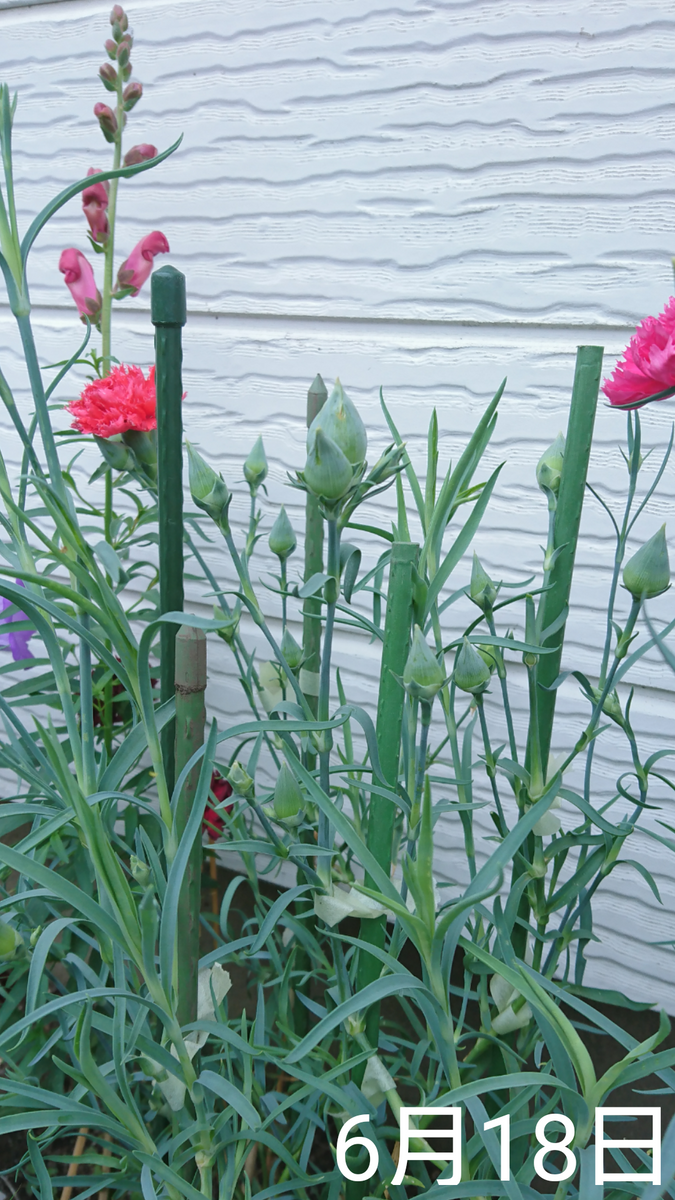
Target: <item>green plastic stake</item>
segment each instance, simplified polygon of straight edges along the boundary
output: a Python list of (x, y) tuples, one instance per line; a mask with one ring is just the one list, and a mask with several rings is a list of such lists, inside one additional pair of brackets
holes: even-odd
[[(580, 346), (577, 351), (576, 366), (554, 529), (554, 547), (562, 547), (550, 573), (550, 588), (542, 597), (541, 629), (545, 629), (560, 616), (569, 603), (576, 551), (588, 469), (602, 367), (603, 346)], [(540, 657), (537, 669), (539, 732), (542, 765), (545, 773), (549, 755), (557, 692), (546, 690), (559, 676), (565, 631), (564, 625), (553, 637), (556, 648), (554, 652)]]
[[(182, 327), (186, 321), (185, 276), (173, 267), (167, 264), (153, 274), (151, 285), (151, 318), (155, 328), (155, 348), (157, 408), (157, 425), (160, 613), (182, 610), (184, 602), (183, 575), (182, 400)], [(160, 629), (160, 693), (162, 702), (174, 695), (175, 654), (175, 627), (166, 623)], [(174, 749), (174, 724), (170, 721), (161, 733), (162, 752), (169, 793), (173, 790), (175, 778)]]
[[(303, 607), (303, 646), (304, 662), (300, 678), (300, 682), (312, 712), (316, 716), (318, 705), (318, 687), (320, 667), (321, 625), (321, 601), (314, 596), (305, 600)], [(315, 497), (308, 494), (306, 501), (305, 542), (305, 559), (304, 582), (323, 569), (323, 520)], [(308, 429), (325, 402), (328, 394), (321, 375), (317, 374), (307, 394), (307, 425)]]
[[(175, 701), (176, 705), (175, 768), (177, 777), (193, 754), (203, 745), (206, 715), (204, 697), (207, 680), (206, 637), (202, 630), (181, 626), (175, 638)], [(178, 1018), (181, 1026), (196, 1019), (201, 895), (202, 846), (199, 834), (193, 844), (182, 885), (178, 912), (177, 935), (178, 977)], [(200, 764), (196, 764), (188, 776), (177, 803), (175, 814), (176, 840), (182, 837), (191, 811), (199, 780)]]
[[(395, 676), (403, 674), (409, 651), (413, 600), (413, 568), (419, 555), (419, 546), (408, 542), (397, 542), (392, 545), (379, 689), (376, 732), (381, 768), (388, 785), (395, 790), (398, 780), (400, 747), (405, 692)], [(395, 811), (393, 804), (383, 797), (372, 795), (370, 799), (366, 839), (368, 847), (385, 873), (390, 875)], [(385, 947), (386, 917), (362, 920), (359, 934), (362, 940), (379, 948)], [(381, 964), (375, 957), (360, 951), (357, 975), (357, 990), (361, 990), (380, 976)], [(366, 1033), (371, 1045), (378, 1047), (380, 1008), (376, 1003), (368, 1011), (366, 1019)], [(366, 874), (365, 885), (373, 887), (373, 881)]]

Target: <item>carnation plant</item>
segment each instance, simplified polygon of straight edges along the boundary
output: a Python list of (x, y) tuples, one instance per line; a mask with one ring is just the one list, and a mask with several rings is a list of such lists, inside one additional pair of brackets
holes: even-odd
[[(635, 830), (672, 785), (664, 767), (670, 748), (645, 756), (631, 724), (630, 670), (651, 649), (675, 666), (669, 626), (656, 628), (648, 605), (671, 586), (665, 530), (659, 530), (626, 562), (627, 539), (664, 475), (673, 440), (654, 471), (644, 463), (638, 404), (675, 390), (668, 317), (641, 329), (605, 393), (627, 411), (625, 508), (616, 513), (591, 481), (616, 536), (615, 564), (592, 678), (570, 663), (564, 637), (601, 370), (598, 347), (579, 351), (568, 426), (536, 466), (549, 531), (539, 573), (514, 583), (492, 578), (470, 550), (501, 472), (485, 477), (484, 457), (498, 419), (501, 384), (456, 463), (449, 465), (431, 412), (426, 463), (413, 462), (382, 395), (391, 443), (373, 464), (363, 421), (339, 379), (328, 392), (319, 376), (309, 390), (306, 460), (288, 479), (307, 507), (304, 532), (263, 499), (268, 460), (260, 438), (242, 465), (248, 496), (249, 526), (241, 535), (231, 517), (232, 491), (194, 444), (187, 447), (194, 528), (218, 543), (235, 567), (237, 587), (224, 591), (189, 534), (167, 524), (168, 495), (180, 491), (166, 464), (181, 462), (180, 426), (167, 415), (180, 409), (180, 304), (159, 311), (178, 273), (155, 276), (156, 385), (136, 367), (112, 366), (109, 308), (150, 274), (149, 244), (125, 261), (112, 287), (116, 181), (158, 164), (167, 153), (121, 158), (124, 113), (141, 93), (130, 80), (128, 18), (116, 4), (103, 79), (117, 103), (96, 113), (114, 152), (113, 167), (66, 188), (19, 239), (11, 161), (12, 100), (2, 91), (3, 198), (0, 207), (0, 261), (25, 351), (36, 416), (26, 427), (2, 375), (0, 392), (24, 446), (23, 470), (15, 482), (0, 459), (3, 635), (21, 674), (0, 692), (0, 763), (18, 782), (0, 804), (1, 842), (0, 1138), (26, 1131), (20, 1180), (40, 1200), (76, 1180), (80, 1195), (207, 1198), (472, 1196), (531, 1200), (548, 1180), (559, 1200), (659, 1199), (675, 1178), (675, 1130), (665, 1131), (659, 1184), (648, 1181), (656, 1162), (645, 1146), (615, 1148), (613, 1170), (638, 1181), (599, 1180), (593, 1145), (597, 1111), (616, 1100), (642, 1106), (647, 1077), (657, 1076), (656, 1097), (673, 1092), (675, 1051), (661, 1049), (669, 1020), (641, 1043), (607, 1015), (602, 1000), (630, 1009), (625, 996), (585, 986), (594, 897), (620, 862), (656, 886), (629, 848)], [(104, 250), (101, 300), (75, 249), (64, 273), (87, 325), (86, 338), (45, 389), (31, 327), (26, 265), (33, 241), (53, 212), (82, 192), (93, 246)], [(98, 320), (102, 349), (89, 357), (95, 376), (69, 408), (79, 435), (96, 437), (108, 481), (102, 506), (61, 463), (48, 400), (82, 356)], [(223, 639), (251, 715), (232, 727), (204, 726), (204, 630)], [(377, 706), (370, 712), (350, 700), (348, 682), (334, 667), (334, 643), (342, 628), (381, 647)], [(597, 803), (593, 748), (611, 723), (625, 736), (630, 763), (609, 803)], [(571, 671), (588, 706), (573, 743), (558, 760), (549, 756), (558, 686)], [(237, 854), (241, 863), (213, 914), (203, 909), (199, 873), (202, 841)], [(463, 844), (469, 883), (443, 889), (434, 870), (435, 827), (443, 816)], [(183, 552), (202, 568), (213, 620), (169, 609), (167, 577), (181, 597)], [(158, 516), (160, 605), (137, 605), (130, 584), (147, 567), (145, 542)], [(518, 658), (527, 669), (528, 735), (519, 741), (510, 707)], [(438, 1144), (438, 1110), (450, 1108), (464, 1121), (464, 1138), (452, 1161)], [(589, 1032), (611, 1039), (615, 1063), (599, 1075), (589, 1050)], [(137, 517), (118, 517), (111, 506), (113, 482), (135, 501)], [(391, 527), (378, 526), (371, 500), (389, 491)], [(246, 1006), (230, 1007), (232, 967), (246, 984)], [(489, 841), (476, 837), (477, 810), (488, 809), (494, 832)], [(272, 580), (257, 552), (264, 537), (279, 566)], [(468, 596), (476, 612), (464, 629), (455, 614)], [(584, 786), (569, 787), (564, 772), (581, 763)], [(672, 838), (644, 825), (646, 834), (673, 850)], [(290, 866), (293, 886), (270, 886)], [(176, 699), (166, 696), (175, 656)], [(560, 803), (574, 819), (563, 831)], [(418, 1108), (407, 1143), (401, 1131)]]

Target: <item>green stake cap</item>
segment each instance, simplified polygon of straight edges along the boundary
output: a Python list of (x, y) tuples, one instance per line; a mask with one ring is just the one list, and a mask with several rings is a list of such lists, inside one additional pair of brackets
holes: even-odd
[(185, 276), (173, 266), (166, 264), (152, 274), (151, 281), (151, 321), (156, 326), (184, 326), (187, 318), (186, 303)]

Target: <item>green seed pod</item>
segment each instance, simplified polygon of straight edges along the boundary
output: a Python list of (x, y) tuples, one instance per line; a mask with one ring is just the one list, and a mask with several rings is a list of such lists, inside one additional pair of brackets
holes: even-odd
[(214, 618), (222, 622), (221, 627), (217, 630), (218, 636), (222, 638), (228, 645), (232, 645), (236, 635), (241, 615), (241, 604), (238, 599), (230, 615), (226, 615), (220, 606), (214, 604)]
[(642, 601), (654, 598), (665, 592), (670, 587), (670, 567), (664, 524), (627, 563), (623, 571), (623, 583), (635, 601)]
[(311, 492), (328, 502), (335, 502), (341, 499), (348, 491), (353, 479), (353, 469), (345, 455), (336, 443), (324, 433), (322, 427), (317, 427), (314, 432), (303, 473), (304, 481)]
[(229, 770), (227, 779), (235, 793), (240, 796), (247, 796), (251, 794), (253, 789), (253, 780), (248, 774), (239, 761), (235, 760)]
[(244, 476), (250, 488), (255, 493), (267, 477), (268, 471), (268, 464), (261, 435), (256, 441), (244, 464)]
[(135, 854), (130, 855), (130, 870), (134, 879), (140, 886), (145, 888), (150, 884), (151, 878), (151, 873), (150, 869), (146, 863), (139, 859)]
[(193, 501), (226, 531), (229, 531), (228, 510), (231, 499), (231, 495), (222, 477), (211, 468), (191, 445), (187, 442), (189, 469), (189, 484)]
[(475, 646), (465, 637), (461, 646), (456, 653), (453, 677), (457, 687), (464, 691), (474, 695), (480, 694), (485, 690), (490, 679), (490, 669)]
[(274, 812), (276, 817), (281, 820), (285, 820), (295, 817), (303, 807), (304, 801), (302, 791), (287, 764), (283, 761), (275, 786), (273, 801)]
[(284, 632), (281, 643), (281, 650), (290, 668), (294, 671), (300, 666), (303, 656), (303, 651), (287, 627)]
[(268, 543), (272, 552), (283, 562), (295, 551), (297, 544), (296, 536), (284, 506), (282, 506), (270, 533)]
[(491, 610), (497, 597), (498, 589), (484, 569), (476, 553), (474, 551), (469, 594), (471, 599), (484, 613)]
[(23, 939), (19, 933), (13, 926), (0, 919), (0, 963), (9, 962), (15, 959), (23, 946)]
[(557, 496), (560, 484), (565, 448), (565, 438), (561, 431), (551, 445), (542, 456), (537, 464), (536, 473), (537, 483), (542, 490), (547, 490)]
[(365, 459), (367, 447), (367, 434), (364, 424), (353, 403), (345, 393), (338, 378), (332, 393), (312, 423), (308, 432), (307, 447), (309, 452), (316, 430), (320, 428), (327, 437), (331, 438), (340, 449), (352, 466), (360, 465)]
[(428, 701), (433, 700), (445, 681), (443, 671), (436, 658), (425, 639), (420, 627), (415, 625), (413, 640), (403, 673), (403, 682), (406, 690), (410, 696)]

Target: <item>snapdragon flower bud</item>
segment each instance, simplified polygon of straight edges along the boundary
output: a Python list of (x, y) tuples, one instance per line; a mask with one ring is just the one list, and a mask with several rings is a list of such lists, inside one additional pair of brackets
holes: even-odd
[(474, 552), (471, 578), (469, 590), (469, 595), (472, 601), (484, 612), (491, 610), (497, 597), (498, 589), (484, 569), (476, 553)]
[(268, 543), (271, 551), (283, 562), (295, 551), (297, 544), (296, 535), (283, 505), (269, 535)]
[(415, 625), (413, 639), (403, 673), (403, 682), (406, 690), (410, 696), (427, 701), (432, 701), (444, 683), (444, 673), (436, 657), (431, 650), (419, 626)]
[(0, 919), (0, 962), (10, 962), (16, 958), (23, 945), (23, 939), (19, 932), (11, 925)]
[(114, 143), (117, 134), (118, 128), (117, 120), (115, 114), (109, 106), (99, 101), (94, 107), (94, 112), (104, 136), (109, 143)]
[(156, 157), (158, 152), (156, 147), (150, 144), (140, 144), (131, 148), (124, 156), (124, 166), (136, 165)]
[(119, 26), (123, 33), (125, 33), (129, 27), (129, 21), (125, 12), (121, 4), (114, 4), (110, 16), (110, 25), (119, 25)]
[(111, 63), (104, 63), (99, 69), (99, 75), (106, 89), (112, 92), (116, 92), (117, 78), (117, 72)]
[(256, 441), (245, 462), (243, 470), (246, 481), (251, 489), (255, 491), (264, 483), (268, 473), (268, 464), (261, 435)]
[(342, 498), (348, 491), (353, 479), (353, 470), (347, 458), (338, 445), (317, 426), (312, 439), (303, 473), (304, 480), (309, 489), (317, 496), (329, 502), (335, 502)]
[(117, 49), (116, 59), (120, 67), (124, 68), (129, 64), (132, 45), (131, 40), (127, 35), (119, 43)]
[(124, 88), (123, 95), (123, 107), (125, 112), (131, 111), (141, 98), (143, 93), (143, 88), (140, 82), (135, 81), (130, 83)]
[(625, 566), (623, 572), (623, 583), (635, 601), (642, 601), (654, 598), (665, 592), (670, 586), (670, 566), (664, 525), (636, 553)]
[(304, 801), (302, 792), (295, 778), (285, 761), (281, 766), (274, 790), (273, 804), (275, 816), (280, 820), (289, 819), (295, 817), (303, 807)]
[(107, 39), (104, 44), (106, 51), (108, 55), (111, 60), (116, 60), (117, 52), (117, 43), (112, 39)]
[(332, 439), (353, 467), (359, 465), (365, 460), (367, 447), (367, 433), (363, 422), (354, 405), (344, 391), (338, 378), (331, 395), (313, 421), (308, 432), (307, 447), (309, 452), (316, 430), (320, 428), (326, 436)]
[(565, 450), (565, 438), (561, 431), (551, 445), (542, 456), (537, 464), (536, 473), (537, 483), (542, 490), (546, 489), (557, 496), (559, 489)]
[(490, 669), (474, 645), (465, 637), (461, 646), (456, 653), (453, 678), (457, 687), (466, 692), (475, 695), (481, 694), (485, 690), (490, 679)]
[(229, 529), (228, 520), (228, 510), (231, 499), (231, 495), (222, 477), (211, 468), (191, 445), (187, 442), (189, 470), (189, 484), (192, 497), (196, 505), (208, 514), (221, 527)]
[(302, 647), (298, 644), (288, 628), (284, 631), (281, 643), (281, 651), (291, 670), (295, 671), (300, 665), (302, 661), (303, 653)]

